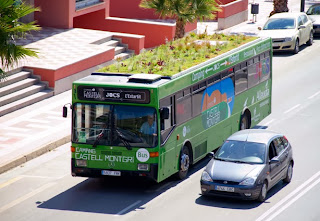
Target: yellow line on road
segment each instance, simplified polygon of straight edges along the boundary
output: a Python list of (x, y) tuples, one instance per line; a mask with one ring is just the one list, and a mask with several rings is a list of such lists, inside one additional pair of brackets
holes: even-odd
[(12, 179), (7, 181), (8, 182), (5, 182), (1, 184), (0, 185), (0, 189), (1, 189), (19, 180), (23, 178), (24, 177), (16, 177)]
[(15, 200), (0, 208), (0, 213), (4, 212), (5, 210), (9, 209), (26, 200), (43, 191), (48, 188), (49, 188), (55, 184), (56, 183), (47, 183), (46, 185), (42, 186), (39, 188), (19, 198)]

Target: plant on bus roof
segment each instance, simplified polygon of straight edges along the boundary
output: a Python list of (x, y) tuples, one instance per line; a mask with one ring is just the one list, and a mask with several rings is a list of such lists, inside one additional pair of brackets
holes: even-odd
[(102, 72), (136, 73), (141, 73), (158, 74), (166, 76), (171, 76), (182, 71), (232, 49), (257, 38), (243, 35), (228, 35), (215, 33), (211, 35), (204, 33), (199, 35), (199, 34), (192, 33), (185, 37), (174, 41), (170, 41), (151, 50), (148, 50), (140, 54), (123, 61), (117, 59), (115, 64), (103, 68), (98, 71)]

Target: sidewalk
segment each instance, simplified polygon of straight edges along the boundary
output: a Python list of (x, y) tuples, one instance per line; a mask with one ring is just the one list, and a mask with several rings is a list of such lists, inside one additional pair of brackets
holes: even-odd
[[(62, 106), (71, 102), (71, 90), (54, 96), (45, 100), (0, 117), (0, 174), (8, 170), (18, 166), (65, 143), (70, 142), (71, 124), (70, 111), (67, 119), (62, 117)], [(250, 12), (252, 1), (249, 1), (249, 20), (245, 22), (224, 30), (217, 30), (217, 22), (198, 22), (198, 32), (203, 32), (206, 27), (209, 34), (217, 31), (231, 34), (236, 33), (241, 33), (255, 36), (258, 32), (258, 27), (262, 27), (273, 8), (273, 2), (270, 0), (255, 0), (254, 3), (259, 3), (259, 13), (255, 22), (249, 21), (253, 18)], [(300, 12), (300, 0), (288, 0), (288, 5), (290, 12)], [(307, 1), (305, 10), (309, 7), (308, 4), (312, 1)]]
[(71, 124), (70, 111), (68, 118), (62, 118), (62, 106), (71, 102), (71, 90), (65, 92), (8, 114), (0, 117), (0, 174), (8, 170), (18, 166), (36, 157), (70, 141)]

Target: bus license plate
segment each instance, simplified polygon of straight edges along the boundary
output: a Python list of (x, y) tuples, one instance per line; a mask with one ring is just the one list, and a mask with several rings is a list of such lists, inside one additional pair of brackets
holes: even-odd
[(121, 176), (121, 171), (113, 171), (103, 170), (101, 171), (102, 175), (115, 176)]
[(220, 186), (216, 186), (215, 189), (219, 191), (234, 192), (234, 187), (230, 187)]

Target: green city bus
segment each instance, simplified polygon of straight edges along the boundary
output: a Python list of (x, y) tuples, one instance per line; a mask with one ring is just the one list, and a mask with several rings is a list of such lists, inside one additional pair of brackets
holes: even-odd
[[(237, 48), (169, 77), (152, 74), (95, 73), (74, 82), (72, 88), (72, 133), (71, 137), (72, 145), (72, 175), (86, 177), (115, 176), (139, 176), (148, 177), (159, 183), (175, 173), (179, 179), (183, 179), (187, 176), (190, 166), (206, 156), (211, 151), (219, 147), (228, 136), (239, 130), (254, 127), (263, 119), (271, 113), (272, 65), (272, 43), (270, 38), (259, 38)], [(66, 107), (64, 107), (64, 116), (66, 116)]]

